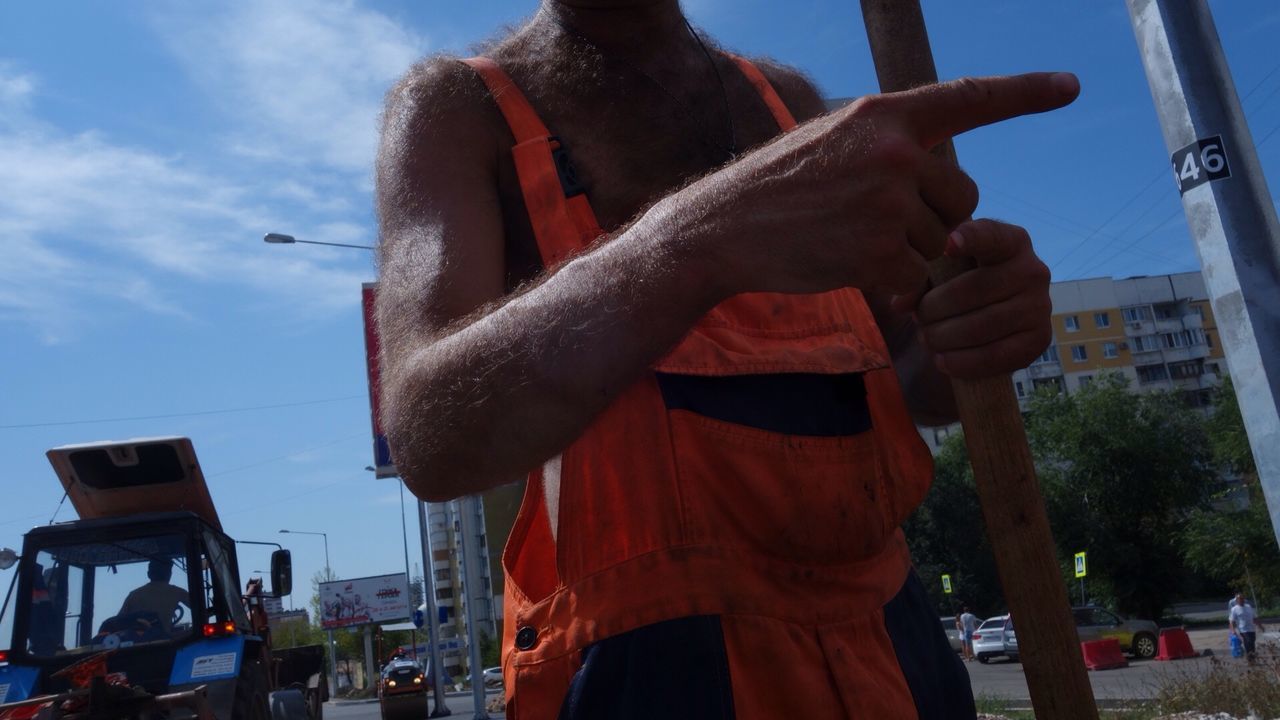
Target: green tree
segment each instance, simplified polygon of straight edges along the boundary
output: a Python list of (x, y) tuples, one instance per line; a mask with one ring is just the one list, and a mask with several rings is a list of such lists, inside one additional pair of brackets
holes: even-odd
[[(936, 458), (933, 486), (922, 504), (904, 524), (904, 530), (917, 572), (941, 615), (956, 614), (961, 604), (968, 604), (977, 615), (987, 616), (1003, 612), (1006, 606), (1001, 590), (962, 436), (954, 433), (944, 441)], [(952, 576), (953, 594), (949, 597), (943, 593), (940, 578), (944, 573)]]
[[(1228, 377), (1215, 393), (1214, 412), (1206, 424), (1214, 462), (1227, 472), (1239, 478), (1245, 489), (1246, 506), (1219, 510), (1207, 509), (1198, 511), (1191, 516), (1183, 532), (1184, 550), (1187, 564), (1196, 570), (1256, 596), (1255, 602), (1269, 603), (1280, 594), (1280, 549), (1277, 545), (1269, 513), (1258, 481), (1257, 472), (1231, 381)], [(1231, 504), (1231, 488), (1228, 484), (1219, 498), (1225, 506)]]
[(1089, 595), (1113, 603), (1120, 612), (1158, 618), (1174, 598), (1184, 575), (1179, 529), (1193, 511), (1206, 503), (1210, 485), (1209, 450), (1202, 417), (1171, 392), (1132, 393), (1124, 376), (1106, 373), (1072, 395), (1045, 390), (1033, 396), (1028, 419), (1028, 433), (1064, 571), (1076, 551), (1089, 551)]

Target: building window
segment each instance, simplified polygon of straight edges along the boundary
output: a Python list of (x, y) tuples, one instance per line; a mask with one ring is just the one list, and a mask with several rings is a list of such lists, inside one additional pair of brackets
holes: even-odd
[(1179, 305), (1176, 303), (1162, 303), (1154, 306), (1154, 313), (1157, 320), (1167, 320), (1178, 319), (1180, 316)]
[(1211, 349), (1214, 348), (1214, 342), (1211, 333), (1205, 331), (1204, 336), (1207, 347)]
[(1016, 394), (1018, 398), (1024, 398), (1026, 394), (1025, 388), (1023, 382), (1019, 381), (1015, 381), (1015, 388)]
[(1109, 313), (1105, 312), (1095, 312), (1093, 315), (1095, 326), (1100, 329), (1106, 328), (1110, 328), (1110, 320)]
[(1076, 345), (1071, 348), (1073, 361), (1078, 363), (1087, 361), (1088, 357), (1086, 347), (1083, 345)]
[(1205, 344), (1204, 333), (1200, 330), (1194, 329), (1175, 332), (1164, 333), (1159, 336), (1162, 344), (1164, 348), (1179, 348)]
[(1135, 351), (1140, 352), (1146, 352), (1160, 350), (1160, 345), (1156, 336), (1150, 335), (1148, 336), (1138, 336), (1131, 338), (1131, 342)]
[(1185, 403), (1191, 407), (1207, 407), (1212, 405), (1212, 395), (1210, 391), (1206, 390), (1190, 390), (1183, 393), (1182, 397)]
[(1084, 388), (1088, 386), (1092, 383), (1093, 379), (1093, 375), (1081, 375), (1078, 380), (1078, 385), (1080, 388)]
[(1109, 359), (1113, 359), (1118, 357), (1118, 347), (1116, 343), (1112, 342), (1103, 342), (1103, 357)]
[(1166, 366), (1162, 364), (1157, 364), (1153, 365), (1139, 366), (1135, 367), (1139, 381), (1143, 384), (1168, 380), (1169, 376)]
[(1216, 376), (1221, 376), (1221, 367), (1220, 363), (1210, 363), (1206, 365), (1210, 371)]
[(1075, 332), (1079, 330), (1079, 325), (1078, 316), (1074, 315), (1069, 315), (1064, 318), (1065, 327), (1067, 332)]
[(1193, 309), (1198, 316), (1203, 320), (1205, 316), (1204, 309), (1203, 305), (1198, 304), (1194, 306), (1193, 305)]
[(1132, 323), (1140, 323), (1151, 319), (1151, 311), (1148, 306), (1134, 306), (1122, 308), (1122, 316), (1125, 322)]
[(1037, 391), (1046, 387), (1051, 387), (1056, 391), (1060, 393), (1062, 390), (1062, 377), (1051, 377), (1053, 378), (1036, 379), (1032, 379), (1033, 387)]
[(1203, 361), (1196, 360), (1169, 364), (1168, 369), (1170, 376), (1174, 379), (1186, 379), (1198, 377), (1204, 373)]
[(1050, 345), (1032, 364), (1043, 363), (1055, 363), (1059, 361), (1056, 346)]

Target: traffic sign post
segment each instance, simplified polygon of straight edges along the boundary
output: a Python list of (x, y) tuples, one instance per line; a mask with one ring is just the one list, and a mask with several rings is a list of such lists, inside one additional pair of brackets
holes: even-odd
[(942, 574), (941, 579), (944, 594), (948, 595), (952, 594), (952, 589), (951, 578), (949, 574)]
[(1086, 552), (1081, 551), (1074, 555), (1075, 577), (1080, 580), (1081, 602), (1082, 607), (1086, 603), (1084, 579), (1087, 574), (1087, 569)]

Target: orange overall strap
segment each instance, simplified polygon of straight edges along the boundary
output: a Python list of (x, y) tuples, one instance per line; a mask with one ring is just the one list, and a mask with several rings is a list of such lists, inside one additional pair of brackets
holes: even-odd
[(528, 213), (545, 267), (552, 270), (570, 256), (586, 247), (603, 233), (591, 207), (584, 188), (580, 186), (566, 149), (558, 138), (552, 135), (523, 94), (508, 75), (490, 58), (476, 57), (461, 60), (477, 72), (485, 83), (515, 137), (512, 153)]
[(754, 64), (743, 57), (731, 54), (727, 54), (737, 65), (746, 78), (759, 94), (772, 114), (781, 130), (788, 131), (795, 127), (797, 123), (789, 110), (778, 95), (772, 85)]

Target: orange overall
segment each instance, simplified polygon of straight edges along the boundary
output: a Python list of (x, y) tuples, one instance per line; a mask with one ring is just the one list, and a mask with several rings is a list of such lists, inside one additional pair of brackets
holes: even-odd
[[(529, 477), (524, 500), (502, 558), (506, 572), (503, 659), (509, 718), (648, 717), (625, 710), (572, 710), (593, 695), (584, 672), (592, 650), (627, 637), (620, 682), (665, 659), (636, 663), (637, 648), (652, 646), (679, 655), (692, 636), (684, 629), (657, 641), (637, 635), (682, 619), (709, 618), (722, 667), (714, 671), (725, 689), (715, 712), (696, 715), (747, 719), (973, 717), (966, 679), (955, 714), (919, 711), (924, 687), (960, 665), (942, 638), (941, 626), (913, 576), (900, 524), (921, 501), (931, 481), (932, 460), (909, 417), (883, 340), (860, 292), (844, 289), (817, 295), (743, 294), (719, 304), (668, 354), (593, 421), (579, 439)], [(583, 188), (577, 187), (565, 152), (509, 77), (490, 59), (464, 60), (481, 75), (516, 137), (513, 158), (544, 266), (549, 272), (602, 235)], [(700, 396), (716, 406), (775, 382), (846, 391), (867, 417), (838, 417), (839, 432), (791, 433), (771, 428), (769, 406), (747, 425), (700, 412)], [(785, 132), (796, 123), (765, 77), (745, 59), (733, 58)], [(917, 667), (887, 627), (897, 622), (910, 635), (918, 619), (925, 655), (938, 654), (943, 671)], [(899, 623), (884, 608), (904, 590), (919, 611)], [(550, 511), (543, 481), (558, 481), (558, 502)], [(929, 701), (936, 708), (953, 701), (943, 696)]]

